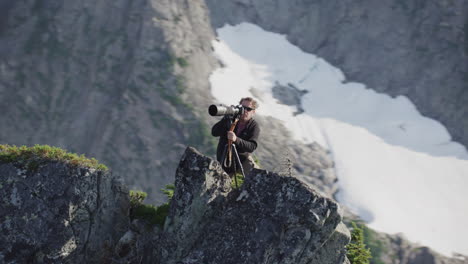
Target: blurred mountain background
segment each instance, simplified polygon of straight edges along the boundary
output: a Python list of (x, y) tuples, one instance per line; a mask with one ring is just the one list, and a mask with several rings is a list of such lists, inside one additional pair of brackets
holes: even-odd
[[(215, 29), (229, 23), (251, 22), (269, 31), (285, 34), (290, 42), (304, 50), (322, 57), (342, 70), (349, 81), (361, 82), (392, 96), (405, 95), (411, 99), (422, 114), (442, 122), (456, 141), (468, 147), (468, 1), (387, 0), (378, 2), (367, 0), (356, 1), (202, 0), (130, 0), (68, 1), (34, 0), (16, 1), (0, 0), (0, 144), (26, 145), (45, 144), (61, 147), (69, 151), (94, 157), (109, 167), (131, 187), (147, 192), (149, 201), (163, 202), (165, 198), (158, 190), (173, 182), (176, 166), (187, 144), (213, 157), (217, 141), (210, 135), (211, 125), (218, 120), (207, 115), (207, 106), (215, 102), (210, 91), (209, 76), (220, 64), (213, 54), (211, 43), (216, 37)], [(310, 180), (321, 190), (331, 196), (336, 192), (336, 176), (332, 173), (333, 163), (320, 146), (291, 141), (281, 121), (258, 116), (263, 128), (260, 146), (256, 153), (263, 168), (275, 170), (293, 160), (294, 174), (317, 176)], [(322, 171), (310, 171), (311, 155), (322, 161)], [(234, 105), (239, 98), (233, 98)]]

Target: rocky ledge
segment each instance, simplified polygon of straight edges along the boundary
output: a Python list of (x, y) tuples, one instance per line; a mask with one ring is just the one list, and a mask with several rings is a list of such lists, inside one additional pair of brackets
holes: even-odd
[(113, 254), (112, 247), (128, 228), (128, 210), (129, 206), (128, 189), (108, 172), (72, 165), (64, 161), (44, 161), (36, 166), (23, 167), (19, 162), (0, 163), (0, 263), (85, 263), (100, 262), (108, 258)]
[(136, 259), (141, 256), (140, 261), (155, 263), (307, 263), (347, 263), (345, 247), (350, 241), (350, 233), (342, 222), (338, 204), (332, 200), (321, 196), (302, 182), (293, 177), (283, 176), (263, 170), (255, 170), (250, 173), (241, 187), (232, 190), (230, 178), (221, 168), (218, 162), (200, 154), (194, 149), (189, 147), (184, 153), (176, 173), (175, 190), (167, 220), (163, 230), (156, 230), (151, 233), (133, 232), (140, 235), (134, 239), (152, 247), (136, 247), (128, 254), (128, 259)]
[(196, 263), (348, 263), (345, 247), (349, 242), (350, 234), (342, 222), (338, 204), (330, 199), (323, 197), (304, 183), (292, 177), (284, 176), (262, 170), (253, 170), (240, 188), (233, 188), (229, 177), (221, 168), (219, 163), (189, 147), (184, 153), (176, 173), (175, 189), (164, 227), (150, 226), (140, 219), (130, 222), (129, 213), (130, 208), (128, 190), (111, 173), (61, 161), (43, 161), (37, 166), (24, 167), (18, 162), (0, 162), (0, 194), (2, 198), (0, 205), (0, 263)]

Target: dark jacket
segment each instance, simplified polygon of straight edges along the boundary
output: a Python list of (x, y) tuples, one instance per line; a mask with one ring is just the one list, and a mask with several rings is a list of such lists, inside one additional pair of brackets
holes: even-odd
[[(239, 135), (237, 132), (238, 127), (237, 125), (234, 131), (237, 137), (235, 144), (242, 163), (247, 157), (251, 153), (257, 148), (257, 142), (260, 132), (260, 128), (257, 122), (252, 118), (248, 122), (244, 130)], [(231, 119), (225, 117), (222, 119), (212, 127), (212, 135), (216, 137), (220, 137), (219, 142), (217, 148), (217, 160), (221, 162), (222, 155), (225, 147), (228, 141), (227, 138), (227, 132), (229, 130), (231, 123)]]

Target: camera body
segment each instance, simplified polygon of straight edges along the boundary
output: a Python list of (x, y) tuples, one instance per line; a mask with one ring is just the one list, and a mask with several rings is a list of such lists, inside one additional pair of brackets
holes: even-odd
[(234, 118), (240, 116), (244, 113), (245, 110), (242, 105), (238, 105), (234, 106), (235, 105), (228, 106), (220, 104), (221, 105), (214, 105), (214, 104), (209, 106), (208, 111), (211, 116), (231, 116)]

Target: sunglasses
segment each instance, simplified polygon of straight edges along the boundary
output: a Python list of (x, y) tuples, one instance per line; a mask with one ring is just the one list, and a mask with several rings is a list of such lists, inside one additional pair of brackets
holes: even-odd
[(256, 109), (253, 108), (251, 108), (249, 107), (243, 106), (244, 109), (249, 112)]

